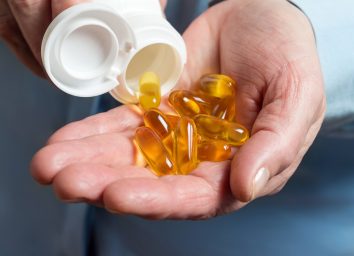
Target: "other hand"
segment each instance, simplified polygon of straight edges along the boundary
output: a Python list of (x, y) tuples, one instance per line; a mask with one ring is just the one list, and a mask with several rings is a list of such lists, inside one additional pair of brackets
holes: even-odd
[[(23, 63), (36, 74), (45, 78), (46, 76), (42, 66), (41, 53), (41, 45), (44, 34), (51, 21), (60, 13), (66, 9), (76, 4), (87, 2), (90, 0), (6, 0), (0, 0), (0, 39), (4, 40), (6, 44), (10, 47), (22, 63)], [(167, 0), (160, 0), (160, 1), (164, 9)]]

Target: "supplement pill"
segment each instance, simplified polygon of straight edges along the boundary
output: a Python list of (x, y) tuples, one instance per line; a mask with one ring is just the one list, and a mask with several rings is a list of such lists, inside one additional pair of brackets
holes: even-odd
[(170, 121), (165, 114), (163, 114), (160, 110), (156, 109), (151, 109), (144, 113), (144, 120), (145, 126), (153, 130), (159, 135), (161, 139), (163, 139), (167, 136), (173, 131), (173, 127), (170, 123)]
[(243, 126), (239, 124), (230, 122), (214, 117), (206, 115), (198, 115), (195, 119), (195, 123), (197, 127), (198, 133), (204, 138), (219, 140), (221, 140), (233, 146), (240, 146), (244, 144), (249, 138), (249, 133), (247, 129)]
[(210, 114), (211, 110), (211, 104), (213, 104), (213, 99), (209, 99), (209, 98), (202, 95), (200, 95), (187, 91), (182, 90), (180, 91), (175, 91), (170, 94), (169, 98), (169, 102), (179, 115), (183, 116), (187, 116), (192, 118), (197, 115), (200, 114)]
[(145, 127), (141, 127), (137, 129), (135, 137), (135, 141), (146, 161), (149, 165), (154, 173), (158, 176), (169, 175), (176, 175), (176, 167), (171, 156), (166, 149), (162, 143), (159, 137), (152, 129)]
[(198, 145), (198, 141), (197, 130), (193, 119), (186, 117), (182, 117), (179, 121), (177, 126), (175, 130), (175, 140), (173, 154), (173, 158), (177, 166), (178, 174), (186, 175), (193, 171), (197, 167), (198, 163), (197, 155)]
[(172, 154), (173, 144), (174, 140), (173, 139), (174, 134), (173, 133), (174, 128), (177, 124), (171, 123), (172, 118), (167, 117), (167, 115), (163, 114), (160, 110), (156, 109), (151, 109), (144, 113), (144, 120), (145, 126), (151, 129), (157, 134), (169, 153)]
[(231, 151), (231, 146), (222, 141), (212, 140), (206, 140), (201, 142), (200, 142), (198, 146), (198, 160), (203, 161), (219, 162), (228, 160), (231, 156), (232, 150)]
[(235, 96), (235, 92), (236, 82), (231, 78), (225, 75), (217, 74), (210, 74), (203, 76), (200, 80), (200, 90), (201, 92), (206, 94), (206, 95), (220, 98), (224, 98), (228, 96)]
[(141, 107), (146, 111), (152, 108), (156, 108), (160, 106), (161, 100), (161, 93), (160, 80), (158, 76), (154, 73), (152, 72), (146, 72), (141, 76), (139, 84), (139, 102)]
[(167, 114), (166, 116), (169, 122), (172, 127), (172, 129), (175, 129), (177, 126), (180, 119), (180, 117), (175, 115), (171, 115)]
[(213, 106), (211, 115), (216, 117), (222, 119), (229, 121), (233, 121), (235, 117), (236, 113), (236, 109), (235, 98), (234, 96), (228, 96), (224, 98), (219, 100), (219, 102), (215, 103)]

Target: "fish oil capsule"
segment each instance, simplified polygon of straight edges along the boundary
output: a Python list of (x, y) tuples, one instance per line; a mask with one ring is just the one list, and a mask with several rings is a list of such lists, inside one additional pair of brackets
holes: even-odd
[(180, 117), (175, 115), (169, 115), (167, 114), (166, 116), (173, 130), (176, 128), (180, 119)]
[(220, 98), (224, 98), (228, 96), (235, 96), (235, 92), (236, 82), (231, 78), (225, 75), (217, 74), (210, 74), (203, 76), (200, 80), (200, 90), (201, 92), (206, 94), (206, 95)]
[(168, 151), (171, 155), (173, 154), (173, 150), (175, 138), (175, 132), (174, 132), (178, 125), (180, 118), (179, 116), (171, 115), (166, 115), (166, 117), (169, 122), (172, 132), (162, 140), (163, 144), (164, 144)]
[(194, 122), (192, 118), (186, 117), (181, 117), (175, 130), (175, 138), (173, 154), (173, 158), (177, 166), (178, 174), (187, 175), (197, 167), (198, 163), (197, 155), (198, 139), (197, 130)]
[(243, 126), (239, 124), (226, 121), (212, 116), (204, 115), (198, 115), (195, 119), (195, 123), (197, 127), (199, 134), (204, 138), (219, 140), (223, 141), (233, 146), (240, 146), (244, 144), (249, 138), (249, 133), (247, 129)]
[(236, 113), (236, 109), (235, 98), (234, 96), (228, 96), (224, 98), (219, 100), (219, 102), (214, 105), (212, 111), (211, 115), (224, 120), (233, 121), (235, 117)]
[(146, 111), (152, 108), (156, 108), (160, 106), (161, 100), (161, 91), (160, 80), (158, 76), (154, 73), (152, 72), (146, 72), (141, 76), (139, 84), (139, 102), (142, 108)]
[(211, 110), (211, 106), (214, 102), (211, 98), (196, 94), (188, 91), (181, 90), (179, 91), (175, 91), (171, 93), (169, 97), (169, 101), (172, 106), (176, 111), (176, 112), (182, 116), (187, 116), (192, 118), (197, 115), (200, 114), (210, 114)]
[(161, 139), (163, 139), (167, 136), (173, 131), (173, 127), (170, 123), (170, 121), (165, 114), (163, 114), (160, 110), (156, 109), (151, 109), (144, 113), (144, 122), (146, 127), (148, 127), (153, 130), (159, 135)]
[(212, 140), (205, 140), (201, 142), (200, 142), (198, 146), (198, 160), (203, 161), (219, 162), (228, 160), (230, 158), (232, 153), (231, 146), (222, 141)]
[(172, 123), (172, 125), (170, 120), (173, 119), (166, 116), (168, 115), (163, 114), (160, 110), (156, 109), (151, 109), (144, 113), (144, 120), (145, 126), (151, 129), (159, 136), (162, 141), (162, 142), (170, 154), (172, 154), (173, 144), (173, 131), (176, 124)]
[(171, 175), (176, 174), (176, 167), (174, 162), (170, 155), (162, 143), (158, 135), (151, 129), (147, 127), (141, 127), (137, 129), (135, 137), (135, 141), (141, 152), (154, 173), (158, 176)]

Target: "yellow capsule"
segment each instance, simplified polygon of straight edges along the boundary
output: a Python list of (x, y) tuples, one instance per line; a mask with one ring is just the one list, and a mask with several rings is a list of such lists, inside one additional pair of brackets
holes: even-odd
[(160, 110), (156, 109), (151, 109), (144, 113), (144, 120), (145, 126), (150, 128), (156, 132), (160, 137), (162, 139), (163, 139), (170, 134), (173, 130), (173, 128), (169, 120), (166, 115), (161, 112)]
[(162, 141), (162, 142), (170, 154), (172, 154), (173, 146), (173, 132), (174, 128), (176, 125), (175, 123), (171, 123), (171, 121), (173, 121), (171, 117), (169, 117), (161, 112), (160, 110), (156, 109), (151, 109), (144, 113), (144, 120), (145, 126), (151, 129), (159, 136)]
[(228, 96), (233, 96), (235, 95), (235, 91), (236, 83), (233, 79), (225, 75), (217, 74), (210, 74), (203, 76), (200, 80), (200, 91), (206, 94), (206, 95), (220, 98), (224, 98)]
[(213, 99), (197, 94), (188, 91), (182, 90), (178, 91), (175, 91), (171, 93), (169, 97), (169, 101), (172, 106), (176, 111), (176, 112), (182, 116), (187, 116), (192, 118), (197, 115), (200, 114), (210, 114), (211, 110), (211, 104), (213, 104)]
[(144, 110), (148, 110), (152, 108), (156, 108), (160, 106), (161, 100), (161, 91), (160, 80), (158, 76), (154, 73), (152, 72), (146, 72), (141, 76), (139, 84), (139, 102), (141, 106)]
[(172, 175), (176, 174), (176, 167), (174, 162), (170, 155), (162, 143), (159, 137), (152, 129), (145, 127), (141, 127), (137, 129), (135, 137), (135, 141), (144, 157), (146, 161), (149, 165), (154, 173), (158, 176), (168, 175)]
[(198, 146), (198, 158), (200, 161), (204, 161), (219, 162), (228, 160), (231, 156), (232, 151), (231, 150), (231, 146), (222, 141), (212, 140), (206, 140), (201, 142)]
[(198, 115), (195, 119), (195, 123), (197, 127), (199, 134), (204, 138), (219, 140), (223, 141), (233, 146), (240, 146), (244, 144), (249, 138), (249, 133), (247, 129), (243, 126), (239, 124), (230, 122), (214, 117), (206, 115)]
[(175, 137), (173, 154), (173, 158), (177, 166), (178, 174), (186, 175), (193, 171), (197, 167), (198, 163), (197, 155), (198, 139), (197, 130), (193, 119), (186, 117), (181, 117), (175, 130)]
[(168, 136), (163, 139), (163, 143), (171, 154), (173, 154), (173, 147), (175, 139), (175, 134), (174, 132), (177, 126), (180, 119), (180, 117), (179, 116), (171, 115), (166, 115), (167, 120), (168, 120), (172, 130), (173, 130)]
[(175, 115), (169, 115), (167, 114), (166, 116), (169, 122), (172, 127), (172, 129), (175, 129), (177, 126), (180, 119), (180, 117)]
[(235, 117), (236, 113), (236, 109), (235, 98), (234, 96), (228, 96), (224, 98), (219, 100), (219, 102), (213, 105), (212, 111), (211, 115), (224, 120), (233, 121)]

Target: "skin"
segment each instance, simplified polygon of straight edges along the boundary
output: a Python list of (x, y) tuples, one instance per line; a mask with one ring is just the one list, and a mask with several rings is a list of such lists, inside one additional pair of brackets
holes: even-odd
[[(88, 202), (105, 208), (112, 213), (123, 214), (132, 214), (152, 219), (204, 219), (236, 211), (258, 197), (270, 195), (280, 191), (296, 170), (305, 154), (313, 142), (321, 126), (325, 111), (325, 100), (322, 76), (316, 48), (314, 35), (309, 22), (302, 12), (284, 0), (230, 0), (214, 6), (193, 22), (184, 35), (188, 50), (189, 59), (179, 86), (188, 90), (204, 73), (224, 73), (234, 78), (238, 81), (236, 101), (238, 109), (237, 120), (251, 130), (252, 138), (236, 152), (232, 160), (219, 163), (202, 163), (190, 176), (169, 176), (157, 178), (146, 168), (136, 166), (138, 154), (132, 142), (135, 128), (142, 124), (141, 113), (133, 106), (124, 106), (69, 124), (58, 131), (49, 139), (48, 144), (34, 156), (31, 166), (32, 176), (42, 184), (52, 184), (59, 198), (67, 202)], [(269, 169), (269, 176), (261, 187), (255, 187), (254, 179), (261, 168)]]

